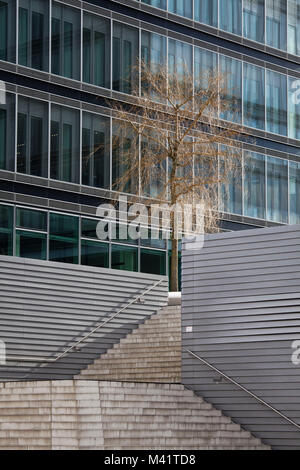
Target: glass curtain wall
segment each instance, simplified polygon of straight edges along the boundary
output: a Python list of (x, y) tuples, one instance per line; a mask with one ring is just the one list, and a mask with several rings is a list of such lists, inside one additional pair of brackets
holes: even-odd
[(194, 17), (195, 21), (199, 21), (200, 22), (214, 27), (218, 27), (218, 0), (194, 0)]
[(144, 3), (158, 8), (166, 10), (167, 0), (140, 0)]
[(27, 258), (46, 260), (47, 258), (47, 212), (44, 212), (33, 210), (17, 208), (16, 211), (16, 256)]
[(219, 0), (219, 14), (220, 28), (224, 30), (232, 33), (238, 35), (242, 35), (242, 0)]
[(153, 250), (144, 249), (142, 248), (140, 253), (141, 263), (141, 272), (154, 274), (161, 275), (166, 275), (166, 252)]
[(290, 205), (289, 224), (300, 224), (300, 162), (289, 162), (289, 185), (290, 201)]
[(48, 103), (18, 96), (18, 112), (17, 151), (17, 172), (43, 177), (48, 177)]
[(154, 73), (158, 66), (164, 66), (166, 63), (166, 49), (167, 51), (166, 42), (167, 44), (166, 37), (159, 35), (155, 33), (151, 33), (146, 31), (142, 31), (141, 36), (141, 59), (145, 65), (150, 67)]
[(192, 51), (192, 46), (188, 44), (178, 41), (169, 38), (168, 51), (168, 66), (169, 74), (178, 74), (178, 75), (186, 73), (193, 74)]
[(267, 110), (267, 125), (266, 130), (270, 132), (283, 135), (287, 135), (287, 77), (281, 74), (267, 70), (266, 77), (266, 102)]
[(212, 52), (196, 47), (195, 46), (194, 53), (194, 77), (195, 89), (199, 88), (200, 90), (203, 88), (207, 88), (210, 77), (215, 75), (218, 71), (218, 57), (216, 53)]
[(80, 114), (79, 110), (52, 105), (51, 110), (51, 125), (50, 174), (51, 178), (63, 181), (75, 183), (79, 183), (79, 169), (80, 153), (79, 149), (80, 145)]
[(243, 0), (243, 16), (244, 26), (243, 35), (248, 39), (263, 43), (264, 41), (264, 26), (265, 22), (264, 20), (265, 16), (264, 7), (264, 0)]
[(131, 271), (135, 272), (138, 271), (138, 249), (134, 247), (125, 246), (112, 244), (111, 247), (111, 265), (112, 269)]
[(6, 255), (11, 256), (13, 253), (13, 230), (14, 214), (14, 210), (13, 206), (8, 206), (0, 205), (0, 255)]
[(136, 89), (138, 81), (138, 69), (137, 71), (139, 48), (139, 33), (138, 29), (115, 22), (114, 21), (113, 32), (113, 90), (131, 94)]
[(226, 171), (224, 161), (229, 155), (236, 160), (234, 171), (228, 176), (225, 175), (226, 182), (222, 183), (220, 186), (220, 210), (223, 212), (238, 214), (242, 215), (242, 200), (243, 192), (242, 169), (242, 152), (238, 149), (231, 149), (231, 150), (224, 146), (220, 146), (219, 161), (219, 166), (220, 178), (224, 177), (224, 171)]
[(243, 92), (244, 120), (244, 125), (260, 129), (265, 129), (265, 73), (264, 69), (250, 64), (245, 63), (243, 64), (244, 70), (244, 88)]
[(0, 3), (0, 60), (15, 62), (16, 58), (15, 48), (16, 44), (16, 0), (1, 0)]
[(79, 218), (77, 217), (54, 213), (50, 213), (50, 223), (49, 246), (49, 260), (70, 263), (78, 263), (78, 242)]
[(95, 187), (108, 188), (110, 185), (110, 119), (106, 117), (96, 115), (84, 112), (82, 119), (82, 184)]
[(287, 34), (287, 0), (265, 0), (266, 4), (266, 44), (271, 47), (279, 49), (286, 50)]
[(52, 1), (51, 36), (51, 73), (74, 79), (80, 80), (80, 60), (81, 38), (81, 13), (79, 9), (72, 8)]
[(266, 196), (265, 177), (266, 179), (265, 170), (265, 156), (254, 152), (245, 152), (244, 157), (244, 215), (250, 217), (262, 219), (266, 219)]
[(288, 30), (287, 35), (288, 39), (287, 44), (287, 49), (290, 54), (300, 55), (300, 0), (288, 0)]
[(288, 77), (288, 134), (290, 138), (296, 139), (300, 139), (300, 80), (292, 77)]
[(19, 39), (18, 50), (18, 60), (19, 64), (25, 66), (40, 70), (47, 71), (49, 70), (49, 2), (42, 0), (19, 0), (19, 28), (18, 35)]
[(83, 20), (83, 64), (82, 68), (83, 72), (83, 81), (92, 84), (103, 87), (110, 88), (110, 45), (111, 41), (110, 36), (110, 21), (104, 18), (84, 13)]
[(173, 13), (177, 14), (184, 17), (192, 18), (193, 16), (193, 1), (191, 0), (168, 0), (168, 10)]
[(267, 157), (267, 219), (275, 222), (288, 223), (288, 161), (272, 157)]
[(226, 111), (222, 113), (221, 117), (227, 120), (237, 122), (242, 122), (242, 62), (222, 55), (220, 57), (220, 72), (224, 80), (227, 94), (224, 98), (227, 105)]
[(113, 120), (112, 133), (113, 131), (112, 140), (112, 181), (113, 189), (132, 194), (138, 194), (139, 190), (139, 178), (137, 172), (136, 173), (137, 162), (139, 158), (139, 136), (133, 133), (133, 131), (130, 127), (125, 125), (117, 120)]
[(15, 95), (7, 92), (0, 87), (0, 169), (10, 171), (14, 171), (15, 167), (14, 157), (15, 153)]

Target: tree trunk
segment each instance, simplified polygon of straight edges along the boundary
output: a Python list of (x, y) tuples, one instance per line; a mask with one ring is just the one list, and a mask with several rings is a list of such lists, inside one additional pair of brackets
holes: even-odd
[(173, 237), (172, 238), (171, 261), (170, 291), (173, 292), (178, 292), (179, 288), (178, 277), (178, 240)]

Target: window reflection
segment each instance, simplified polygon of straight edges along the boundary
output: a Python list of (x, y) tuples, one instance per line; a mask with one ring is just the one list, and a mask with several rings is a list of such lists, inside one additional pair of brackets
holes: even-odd
[(248, 126), (260, 129), (265, 129), (265, 69), (245, 63), (243, 64), (244, 70), (244, 94), (243, 98), (244, 112), (244, 124)]
[(284, 50), (286, 50), (286, 34), (287, 28), (286, 24), (287, 18), (286, 16), (287, 14), (286, 7), (287, 9), (287, 4), (286, 0), (266, 0), (266, 44), (272, 47)]
[(18, 122), (17, 145), (17, 171), (23, 173), (44, 177), (48, 176), (48, 105), (47, 103), (22, 97), (19, 97), (18, 104)]
[(18, 49), (19, 64), (25, 66), (34, 68), (40, 70), (48, 71), (49, 31), (49, 2), (45, 2), (44, 0), (19, 0), (19, 40)]
[(83, 22), (83, 64), (82, 68), (83, 72), (83, 81), (102, 87), (110, 88), (110, 24), (109, 20), (96, 16), (84, 13)]
[(284, 223), (288, 223), (288, 161), (271, 157), (267, 157), (267, 219), (272, 221)]
[(51, 178), (68, 182), (79, 183), (79, 158), (80, 154), (79, 149), (79, 110), (75, 110), (70, 108), (64, 108), (60, 106), (53, 105), (51, 109), (51, 139), (50, 172)]
[(242, 0), (219, 0), (219, 10), (220, 28), (226, 31), (233, 33), (237, 35), (242, 35)]
[(244, 0), (243, 5), (244, 36), (247, 38), (259, 42), (264, 42), (264, 0)]
[(68, 7), (55, 2), (52, 2), (52, 19), (51, 23), (52, 27), (51, 38), (51, 69), (52, 73), (64, 76), (68, 78), (79, 79), (80, 77), (80, 36), (81, 38), (80, 27), (81, 21), (80, 14), (80, 10)]
[(1, 0), (0, 3), (0, 60), (15, 62), (16, 55), (15, 52), (15, 45), (16, 41), (15, 37), (16, 33), (16, 4), (15, 0)]
[(246, 151), (244, 159), (244, 215), (247, 216), (261, 219), (265, 219), (265, 215), (266, 210), (265, 206), (266, 200), (265, 196), (266, 192), (265, 183), (265, 156), (260, 154)]

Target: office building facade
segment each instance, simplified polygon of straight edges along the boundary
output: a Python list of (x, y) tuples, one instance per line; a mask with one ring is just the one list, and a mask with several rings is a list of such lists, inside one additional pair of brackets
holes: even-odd
[(139, 58), (150, 62), (167, 64), (171, 73), (184, 65), (194, 74), (195, 81), (206, 70), (217, 70), (229, 77), (230, 88), (237, 107), (233, 116), (225, 116), (244, 126), (248, 136), (240, 153), (240, 170), (228, 184), (228, 191), (219, 190), (220, 226), (226, 230), (300, 223), (300, 0), (162, 0), (152, 1), (64, 0), (0, 0), (0, 254), (165, 275), (168, 270), (168, 248), (165, 240), (124, 240), (98, 241), (96, 233), (96, 207), (115, 198), (113, 185), (120, 175), (120, 153), (113, 148), (114, 120), (109, 100), (127, 101), (138, 78), (134, 68)]

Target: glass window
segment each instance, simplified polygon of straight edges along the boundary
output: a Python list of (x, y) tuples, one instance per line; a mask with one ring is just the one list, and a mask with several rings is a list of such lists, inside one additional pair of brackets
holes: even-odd
[(49, 71), (49, 23), (49, 2), (42, 0), (19, 0), (19, 29), (18, 60), (20, 65), (34, 68), (40, 70)]
[(225, 56), (220, 55), (220, 72), (225, 82), (225, 87), (227, 95), (225, 97), (225, 104), (226, 110), (221, 113), (221, 118), (231, 121), (238, 122), (242, 122), (242, 62)]
[(83, 265), (108, 268), (109, 266), (109, 244), (107, 243), (96, 242), (85, 240), (81, 240), (81, 264)]
[(288, 134), (290, 138), (296, 139), (300, 139), (300, 80), (292, 77), (288, 77), (288, 130)]
[(48, 177), (48, 103), (18, 96), (18, 103), (17, 158), (17, 172), (24, 173), (44, 177)]
[(242, 35), (242, 0), (219, 0), (219, 5), (220, 13), (219, 11), (220, 24), (220, 28), (226, 31), (233, 33), (237, 35)]
[(49, 247), (49, 260), (68, 263), (78, 263), (78, 241), (79, 219), (76, 217), (54, 213), (50, 213), (50, 224)]
[(194, 52), (194, 67), (195, 87), (197, 88), (204, 89), (208, 88), (210, 77), (214, 77), (218, 73), (217, 66), (218, 62), (218, 58), (217, 54), (197, 47), (195, 47)]
[(166, 10), (166, 4), (167, 0), (141, 0), (142, 2), (152, 6)]
[(2, 169), (10, 171), (14, 171), (15, 164), (14, 160), (15, 150), (15, 95), (10, 93), (6, 93), (5, 89), (2, 90), (0, 85), (0, 169)]
[(153, 33), (142, 31), (141, 36), (141, 58), (144, 64), (151, 66), (151, 70), (155, 71), (158, 66), (163, 66), (166, 62), (166, 37)]
[(271, 157), (267, 157), (267, 219), (275, 222), (288, 223), (288, 162), (285, 160)]
[(266, 219), (266, 206), (265, 208), (266, 200), (265, 175), (265, 159), (264, 155), (252, 152), (245, 152), (244, 163), (244, 215), (250, 217), (262, 219)]
[(47, 235), (42, 233), (33, 233), (35, 232), (16, 230), (16, 256), (24, 258), (30, 258), (34, 259), (47, 260)]
[[(141, 165), (144, 169), (144, 176), (141, 182), (141, 191), (142, 195), (160, 199), (165, 197), (167, 190), (167, 175), (168, 167), (167, 169), (165, 148), (159, 145), (155, 138), (157, 137), (153, 131), (149, 129), (141, 136)], [(152, 158), (154, 154), (158, 158)]]
[(112, 244), (111, 247), (111, 268), (121, 270), (134, 271), (134, 272), (138, 271), (138, 249), (134, 247), (125, 246)]
[(0, 205), (0, 255), (13, 255), (13, 230), (14, 208), (11, 206)]
[[(87, 238), (98, 239), (96, 230), (99, 220), (82, 218), (81, 221), (81, 236), (85, 238)], [(107, 231), (109, 230), (108, 223), (107, 225)]]
[(264, 43), (264, 25), (265, 21), (264, 4), (264, 0), (244, 0), (243, 5), (243, 14), (244, 28), (243, 35), (247, 38), (259, 42)]
[(83, 81), (102, 87), (110, 88), (110, 21), (100, 17), (84, 13), (83, 22)]
[(297, 55), (300, 55), (300, 0), (288, 0), (288, 30), (287, 39), (288, 37), (287, 48), (289, 53)]
[(274, 48), (286, 50), (287, 34), (287, 0), (266, 0), (266, 44)]
[[(230, 149), (229, 147), (221, 146), (219, 154), (219, 163), (220, 179), (224, 181), (221, 185), (220, 190), (220, 210), (223, 212), (243, 215), (242, 214), (242, 155), (240, 149)], [(229, 158), (235, 160), (234, 168), (227, 169), (225, 161)]]
[(52, 3), (51, 36), (51, 72), (55, 74), (74, 79), (80, 79), (80, 61), (81, 17), (80, 10), (71, 8), (55, 2)]
[(141, 239), (140, 242), (142, 246), (153, 248), (162, 249), (166, 249), (166, 240), (167, 239), (163, 238), (163, 233), (160, 231), (158, 235), (160, 237), (156, 239), (151, 237), (151, 232), (149, 232), (150, 236), (148, 239)]
[(245, 63), (243, 64), (244, 70), (244, 94), (243, 98), (244, 112), (244, 125), (260, 129), (265, 129), (265, 71), (263, 68)]
[(20, 227), (28, 229), (43, 231), (47, 231), (47, 213), (45, 212), (34, 210), (19, 208), (17, 208), (16, 213), (16, 223), (17, 227)]
[(198, 21), (205, 24), (217, 27), (218, 23), (218, 0), (194, 0), (194, 17), (195, 21)]
[(16, 32), (16, 4), (15, 0), (1, 0), (0, 3), (0, 60), (15, 62), (16, 56), (16, 46), (15, 42)]
[(114, 90), (130, 94), (136, 90), (138, 79), (137, 67), (138, 61), (139, 39), (139, 34), (138, 29), (118, 23), (114, 22), (113, 33), (113, 88)]
[(110, 184), (110, 118), (105, 117), (83, 112), (82, 131), (82, 184), (95, 187), (108, 188)]
[(267, 125), (266, 130), (270, 132), (283, 135), (287, 135), (287, 78), (285, 75), (274, 72), (267, 70), (266, 77), (266, 95), (267, 117)]
[(192, 63), (192, 46), (186, 43), (170, 39), (169, 40), (168, 61), (169, 75), (176, 74), (183, 74), (187, 73), (192, 74), (193, 70)]
[(290, 217), (289, 224), (300, 224), (300, 162), (289, 162), (289, 181), (290, 203)]
[(139, 163), (139, 136), (133, 133), (132, 129), (121, 121), (113, 120), (113, 127), (112, 150), (112, 175), (113, 189), (133, 194), (137, 194), (139, 185), (137, 171)]
[(158, 251), (145, 249), (141, 249), (141, 272), (162, 275), (166, 275), (166, 252), (162, 251)]
[(190, 18), (192, 18), (192, 0), (168, 0), (168, 9), (169, 11), (178, 15)]
[[(138, 243), (138, 239), (135, 239), (129, 235), (129, 223), (128, 225), (120, 223), (111, 222), (111, 240), (115, 242), (126, 243), (126, 244), (137, 245)], [(116, 235), (114, 238), (114, 234)]]
[(51, 112), (51, 158), (50, 165), (51, 171), (50, 175), (52, 179), (76, 183), (79, 183), (79, 167), (80, 153), (79, 149), (80, 145), (79, 118), (80, 112), (76, 110), (55, 105), (52, 105)]

